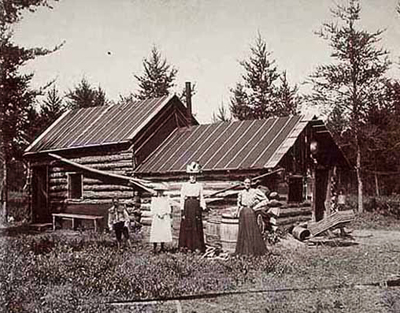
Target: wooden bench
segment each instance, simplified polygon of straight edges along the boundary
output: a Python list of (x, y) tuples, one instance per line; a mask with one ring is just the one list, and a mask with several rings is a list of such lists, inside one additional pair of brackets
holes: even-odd
[(41, 231), (44, 229), (45, 229), (52, 226), (52, 223), (33, 223), (29, 225), (29, 227), (34, 229), (40, 232)]
[(75, 229), (75, 219), (93, 220), (94, 224), (94, 228), (96, 232), (98, 227), (97, 221), (104, 219), (103, 218), (103, 216), (91, 215), (76, 214), (68, 213), (52, 213), (53, 223), (53, 230), (57, 229), (56, 228), (56, 218), (66, 219), (70, 219), (72, 222), (72, 228)]

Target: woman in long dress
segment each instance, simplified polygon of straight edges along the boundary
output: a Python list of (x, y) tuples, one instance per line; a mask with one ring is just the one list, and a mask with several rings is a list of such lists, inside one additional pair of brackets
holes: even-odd
[(205, 208), (205, 202), (202, 184), (196, 181), (196, 175), (200, 173), (201, 169), (199, 163), (193, 162), (187, 166), (187, 172), (189, 175), (189, 181), (182, 185), (180, 202), (181, 204), (181, 220), (179, 236), (179, 248), (183, 250), (188, 250), (193, 251), (198, 250), (205, 253), (205, 247), (202, 218), (202, 212)]
[(149, 241), (154, 244), (152, 245), (155, 253), (157, 248), (157, 243), (160, 243), (161, 247), (161, 252), (164, 251), (164, 243), (168, 243), (172, 242), (171, 221), (171, 216), (172, 212), (170, 202), (168, 196), (164, 196), (164, 192), (167, 188), (163, 185), (158, 185), (154, 188), (157, 193), (157, 197), (152, 197), (151, 201), (151, 205), (152, 221), (150, 232), (150, 237)]
[(235, 254), (256, 255), (264, 255), (267, 251), (266, 246), (257, 223), (256, 215), (253, 209), (259, 202), (267, 200), (267, 198), (264, 193), (258, 189), (250, 188), (251, 182), (249, 178), (245, 178), (244, 183), (245, 189), (238, 194), (238, 211), (235, 215), (239, 215), (239, 224), (238, 237), (236, 247)]

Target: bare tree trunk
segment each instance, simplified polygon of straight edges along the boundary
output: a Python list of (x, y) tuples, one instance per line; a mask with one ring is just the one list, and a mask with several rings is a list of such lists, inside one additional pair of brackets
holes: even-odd
[(375, 184), (376, 192), (376, 196), (378, 197), (380, 196), (379, 183), (377, 171), (376, 156), (375, 159), (375, 171), (374, 176)]
[(358, 186), (358, 209), (359, 213), (362, 213), (364, 211), (363, 204), (363, 183), (361, 173), (361, 150), (359, 142), (357, 136), (356, 140), (357, 146), (357, 156), (356, 167)]
[(7, 210), (8, 210), (7, 204), (8, 200), (8, 188), (7, 183), (8, 179), (7, 174), (7, 162), (8, 161), (4, 160), (3, 165), (3, 180), (2, 193), (3, 207), (2, 209), (4, 221), (7, 221), (8, 219), (8, 214)]
[(378, 197), (380, 196), (379, 183), (378, 176), (376, 172), (374, 175), (375, 180), (376, 196)]

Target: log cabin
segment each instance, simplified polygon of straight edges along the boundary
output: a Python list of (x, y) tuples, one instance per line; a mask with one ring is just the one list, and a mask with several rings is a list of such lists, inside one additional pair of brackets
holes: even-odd
[(28, 174), (31, 214), (32, 223), (44, 223), (52, 221), (52, 213), (69, 213), (101, 215), (106, 219), (112, 198), (116, 196), (124, 200), (132, 199), (134, 190), (151, 194), (152, 190), (148, 186), (147, 182), (134, 177), (135, 168), (177, 128), (199, 124), (176, 95), (116, 105), (85, 108), (67, 111), (59, 118), (25, 150), (24, 156), (30, 166)]
[[(200, 178), (203, 182), (209, 208), (225, 209), (236, 205), (236, 197), (242, 181), (248, 176), (256, 183), (280, 194), (280, 207), (273, 208), (271, 220), (274, 228), (287, 227), (310, 220), (318, 221), (323, 218), (330, 206), (332, 183), (334, 179), (339, 180), (341, 171), (350, 169), (348, 162), (322, 121), (312, 116), (299, 116), (275, 117), (263, 120), (252, 120), (212, 123), (205, 125), (195, 125), (185, 128), (176, 128), (164, 142), (137, 167), (134, 174), (144, 180), (170, 182), (170, 197), (175, 198), (179, 197), (180, 184), (186, 179), (185, 166), (194, 160), (203, 166)], [(222, 216), (218, 213), (217, 218)]]
[(275, 117), (263, 120), (231, 121), (200, 125), (192, 115), (190, 97), (187, 98), (187, 108), (176, 96), (140, 101), (127, 104), (80, 109), (66, 112), (26, 149), (25, 156), (29, 163), (30, 201), (33, 223), (50, 221), (52, 213), (73, 213), (102, 215), (107, 219), (107, 210), (114, 196), (127, 200), (132, 199), (134, 191), (141, 191), (145, 211), (152, 192), (151, 183), (164, 182), (169, 184), (169, 196), (178, 202), (181, 183), (187, 179), (186, 165), (193, 161), (199, 162), (203, 169), (200, 179), (204, 185), (208, 207), (214, 209), (226, 209), (235, 205), (237, 192), (244, 178), (249, 177), (259, 184), (279, 193), (284, 203), (282, 207), (274, 208), (271, 222), (276, 228), (289, 226), (311, 219), (315, 221), (322, 219), (329, 206), (331, 180), (336, 176), (340, 177), (341, 169), (349, 169), (349, 164), (322, 121), (312, 116), (301, 116)]

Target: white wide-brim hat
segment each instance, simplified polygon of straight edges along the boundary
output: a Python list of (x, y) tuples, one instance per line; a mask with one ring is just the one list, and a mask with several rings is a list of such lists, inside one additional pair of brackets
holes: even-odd
[(199, 163), (198, 163), (194, 161), (192, 162), (191, 163), (187, 165), (186, 172), (190, 174), (196, 174), (201, 173), (202, 169)]

